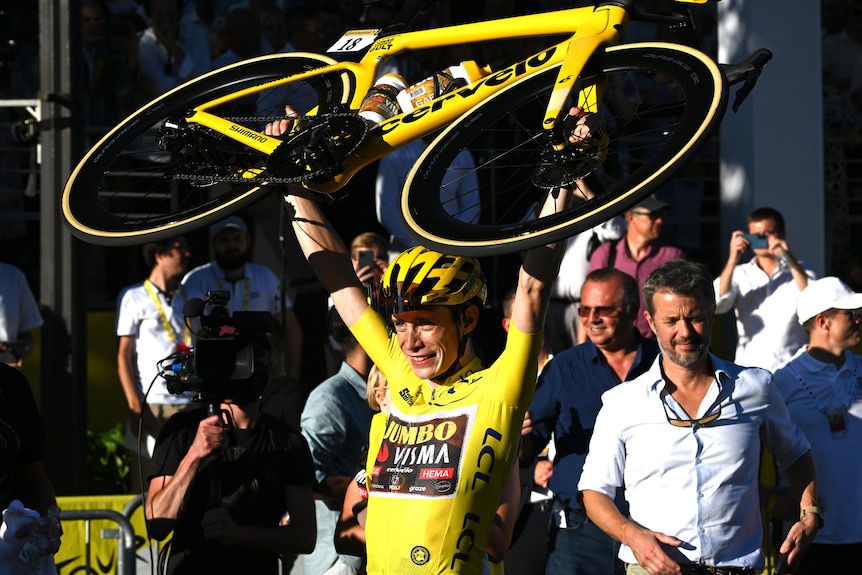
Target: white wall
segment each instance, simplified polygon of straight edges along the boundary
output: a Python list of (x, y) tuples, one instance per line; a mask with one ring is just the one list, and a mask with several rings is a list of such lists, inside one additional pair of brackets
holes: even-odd
[[(719, 62), (738, 62), (757, 48), (764, 47), (774, 52), (773, 60), (764, 71), (755, 89), (736, 114), (729, 107), (721, 127), (721, 154), (723, 259), (727, 257), (729, 236), (733, 230), (744, 229), (747, 214), (756, 207), (770, 206), (780, 210), (786, 219), (788, 244), (796, 256), (813, 266), (819, 275), (823, 275), (825, 258), (823, 150), (822, 140), (820, 2), (813, 0), (722, 0), (719, 4)], [(730, 105), (732, 101), (738, 85), (731, 88)]]

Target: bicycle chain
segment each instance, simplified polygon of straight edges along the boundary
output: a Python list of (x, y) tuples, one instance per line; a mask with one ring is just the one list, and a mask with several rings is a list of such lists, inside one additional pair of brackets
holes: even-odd
[(248, 183), (271, 184), (287, 184), (300, 182), (305, 178), (278, 178), (270, 176), (263, 177), (263, 176), (244, 177), (240, 176), (222, 176), (183, 174), (177, 174), (172, 177), (175, 179), (196, 182), (194, 181), (204, 182), (209, 184), (225, 182), (234, 183)]
[[(173, 179), (195, 182), (203, 182), (210, 184), (223, 182), (234, 183), (275, 184), (291, 184), (300, 182), (314, 176), (315, 174), (304, 174), (303, 176), (286, 178), (282, 177), (256, 175), (251, 177), (247, 177), (239, 175), (222, 176), (204, 175), (182, 173), (173, 175)], [(321, 116), (287, 116), (274, 118), (270, 116), (257, 117), (252, 116), (244, 117), (225, 117), (226, 120), (236, 123), (258, 122), (267, 123), (283, 119), (288, 119), (300, 122), (318, 120)], [(355, 114), (335, 113), (328, 115), (328, 118), (343, 116), (353, 117)], [(265, 173), (267, 169), (263, 168), (247, 168), (254, 170), (261, 170), (261, 174)]]

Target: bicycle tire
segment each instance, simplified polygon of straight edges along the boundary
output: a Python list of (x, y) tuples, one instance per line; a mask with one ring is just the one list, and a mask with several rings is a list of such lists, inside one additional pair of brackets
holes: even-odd
[[(194, 126), (166, 133), (162, 128), (166, 120), (178, 124), (194, 106), (251, 86), (335, 63), (330, 57), (305, 53), (271, 55), (238, 62), (190, 80), (146, 104), (106, 134), (80, 161), (65, 186), (62, 198), (62, 211), (73, 235), (91, 243), (106, 245), (129, 245), (155, 241), (184, 233), (222, 218), (257, 200), (268, 190), (258, 182), (245, 184), (238, 175), (256, 173), (254, 166), (264, 166), (268, 156), (238, 145), (208, 129)], [(269, 89), (254, 96), (222, 104), (216, 111), (222, 117), (237, 117), (236, 122), (258, 134), (268, 120), (284, 116), (284, 105), (289, 102), (301, 114), (310, 114), (346, 100), (352, 87), (344, 74), (317, 78), (312, 82)], [(173, 148), (169, 151), (159, 150), (159, 138)]]
[[(547, 150), (548, 134), (541, 129), (541, 121), (559, 66), (523, 79), (484, 101), (456, 121), (431, 143), (409, 174), (401, 201), (402, 218), (407, 229), (421, 245), (456, 255), (489, 256), (510, 253), (544, 245), (589, 229), (645, 199), (690, 159), (723, 115), (728, 97), (726, 83), (719, 67), (711, 59), (697, 50), (673, 44), (647, 43), (614, 46), (593, 55), (580, 78), (601, 74), (608, 80), (599, 114), (609, 135), (606, 159), (585, 180), (595, 197), (581, 200), (568, 209), (543, 218), (525, 217), (549, 191), (533, 183), (542, 152)], [(472, 179), (476, 182), (459, 193), (481, 206), (462, 206), (469, 217), (449, 207), (455, 192), (448, 188)], [(675, 87), (672, 100), (651, 103), (639, 95), (652, 93), (646, 88)], [(467, 170), (456, 159), (465, 149), (472, 154), (473, 167)]]

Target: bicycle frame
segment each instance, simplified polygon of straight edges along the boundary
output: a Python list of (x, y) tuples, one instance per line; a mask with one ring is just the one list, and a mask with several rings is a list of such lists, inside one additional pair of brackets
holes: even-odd
[[(292, 82), (328, 75), (342, 76), (350, 88), (340, 102), (355, 112), (377, 77), (381, 65), (390, 58), (404, 52), (495, 40), (570, 34), (568, 38), (506, 68), (493, 72), (474, 83), (435, 99), (427, 104), (384, 121), (372, 128), (358, 149), (344, 161), (343, 172), (326, 183), (303, 182), (304, 186), (317, 192), (331, 193), (341, 188), (359, 170), (393, 150), (445, 127), (478, 103), (519, 80), (560, 64), (556, 87), (545, 114), (544, 127), (552, 130), (571, 104), (566, 103), (580, 73), (593, 53), (601, 47), (618, 43), (622, 29), (628, 21), (627, 10), (615, 5), (586, 7), (394, 34), (377, 38), (359, 62), (334, 62), (328, 66), (239, 91), (198, 106), (187, 118), (188, 122), (197, 123), (260, 152), (271, 154), (283, 142), (281, 138), (263, 135), (208, 112), (219, 104)], [(594, 113), (603, 86), (594, 83), (578, 87), (577, 105)]]

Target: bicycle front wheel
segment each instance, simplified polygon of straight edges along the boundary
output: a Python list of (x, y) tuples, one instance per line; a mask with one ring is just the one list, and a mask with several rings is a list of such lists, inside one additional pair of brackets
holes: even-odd
[[(269, 156), (246, 147), (207, 128), (184, 121), (195, 106), (271, 81), (332, 64), (334, 60), (322, 55), (294, 53), (266, 56), (240, 62), (192, 79), (145, 105), (104, 136), (85, 156), (74, 170), (63, 192), (62, 201), (63, 214), (74, 235), (88, 242), (105, 245), (128, 245), (154, 241), (181, 234), (219, 219), (257, 200), (267, 187), (259, 182)], [(284, 106), (289, 103), (300, 115), (313, 115), (343, 101), (349, 94), (350, 86), (345, 75), (321, 75), (304, 82), (293, 82), (236, 98), (231, 98), (209, 111), (254, 133), (261, 133), (267, 122), (284, 117)]]
[[(454, 123), (429, 146), (408, 177), (401, 205), (403, 221), (420, 244), (448, 253), (481, 256), (504, 254), (540, 246), (582, 232), (637, 204), (670, 178), (689, 159), (723, 115), (727, 99), (727, 85), (719, 68), (710, 58), (696, 50), (668, 43), (620, 45), (595, 54), (577, 82), (573, 94), (593, 86), (603, 86), (597, 114), (603, 131), (601, 159), (585, 170), (579, 161), (563, 162), (553, 149), (552, 134), (540, 126), (559, 66), (523, 79), (483, 102)], [(569, 209), (539, 219), (535, 212), (551, 188), (561, 185), (576, 187), (579, 197)], [(572, 174), (573, 163), (582, 173)], [(583, 105), (572, 99), (570, 106)]]

